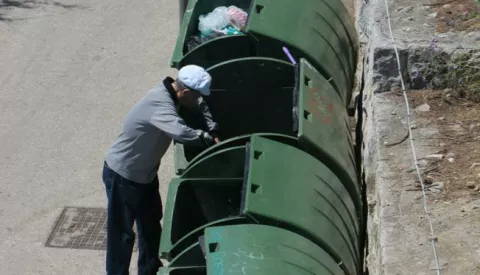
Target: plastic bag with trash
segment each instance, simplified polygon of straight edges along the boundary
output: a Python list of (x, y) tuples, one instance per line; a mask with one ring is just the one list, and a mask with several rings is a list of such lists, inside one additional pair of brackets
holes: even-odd
[(211, 12), (206, 15), (199, 15), (199, 23), (198, 28), (203, 36), (209, 36), (213, 32), (221, 30), (225, 28), (230, 24), (230, 20), (227, 13), (228, 10), (227, 7), (222, 6), (216, 8)]
[(248, 17), (248, 13), (241, 9), (235, 6), (229, 6), (227, 10), (227, 15), (230, 21), (230, 24), (239, 30), (242, 31), (244, 30)]
[(219, 33), (227, 35), (236, 34), (240, 34), (244, 30), (248, 16), (248, 13), (241, 9), (235, 6), (229, 6), (228, 8), (224, 6), (221, 6), (216, 8), (211, 12), (206, 15), (200, 15), (198, 28), (202, 36), (211, 36), (215, 33)]

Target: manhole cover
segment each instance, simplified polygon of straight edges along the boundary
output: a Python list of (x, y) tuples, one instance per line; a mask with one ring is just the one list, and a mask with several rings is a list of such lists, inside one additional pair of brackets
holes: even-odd
[[(46, 244), (47, 247), (84, 249), (101, 250), (106, 250), (106, 228), (107, 208), (91, 208), (65, 207), (57, 221), (50, 236)], [(135, 239), (134, 250), (136, 251), (138, 247), (137, 238)], [(134, 224), (134, 231), (137, 236), (136, 226)]]

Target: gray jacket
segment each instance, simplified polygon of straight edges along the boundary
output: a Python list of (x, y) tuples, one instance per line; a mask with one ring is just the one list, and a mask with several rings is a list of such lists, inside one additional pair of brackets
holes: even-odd
[[(174, 92), (171, 86), (173, 79), (168, 76), (161, 84), (147, 92), (147, 93), (141, 100), (136, 103), (126, 116), (122, 131), (110, 149), (105, 160), (109, 167), (123, 177), (129, 180), (139, 183), (149, 183), (153, 181), (157, 173), (162, 158), (173, 139), (181, 143), (195, 144), (200, 146), (204, 146), (204, 141), (201, 135), (202, 131), (193, 129), (185, 125), (184, 120), (178, 115), (176, 107), (176, 97), (172, 95)], [(211, 132), (216, 132), (218, 126), (212, 119), (208, 107), (202, 99), (199, 103), (199, 107), (205, 118)]]

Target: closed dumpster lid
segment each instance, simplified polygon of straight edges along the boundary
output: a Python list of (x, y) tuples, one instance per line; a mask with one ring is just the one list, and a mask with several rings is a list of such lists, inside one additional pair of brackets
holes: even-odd
[(234, 273), (261, 275), (265, 274), (286, 275), (308, 274), (339, 274), (344, 274), (337, 263), (324, 251), (318, 246), (299, 235), (283, 229), (264, 225), (236, 225), (232, 226), (210, 227), (205, 230), (205, 235), (207, 251), (207, 275), (219, 274), (220, 270), (229, 271), (225, 274), (236, 274)]
[(348, 191), (334, 174), (318, 160), (307, 153), (294, 147), (260, 137), (254, 137), (249, 148), (248, 175), (245, 185), (242, 212), (260, 223), (276, 225), (299, 234), (320, 246), (337, 261), (341, 261), (347, 270), (354, 271), (360, 260), (359, 235), (359, 214)]

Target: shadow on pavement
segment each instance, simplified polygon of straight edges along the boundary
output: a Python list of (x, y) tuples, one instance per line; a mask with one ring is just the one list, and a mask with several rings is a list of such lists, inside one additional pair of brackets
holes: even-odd
[(9, 22), (19, 20), (24, 20), (29, 18), (14, 18), (8, 17), (8, 12), (14, 9), (33, 9), (38, 8), (44, 6), (53, 6), (58, 7), (64, 9), (85, 9), (86, 7), (81, 5), (69, 4), (64, 4), (60, 2), (56, 1), (50, 1), (22, 0), (0, 0), (0, 21)]

